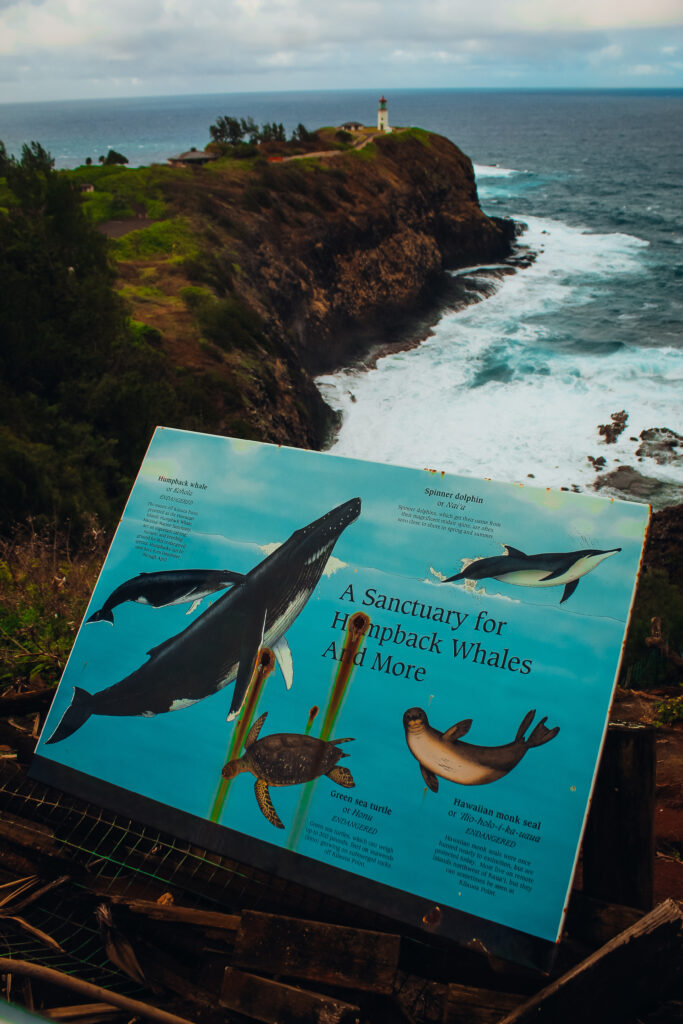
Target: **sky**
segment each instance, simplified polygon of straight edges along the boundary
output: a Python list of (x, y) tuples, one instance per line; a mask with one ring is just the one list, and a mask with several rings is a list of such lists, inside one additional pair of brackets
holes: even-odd
[(194, 93), (355, 88), (683, 88), (683, 3), (679, 0), (481, 0), (337, 0), (332, 4), (314, 0), (107, 0), (0, 0), (0, 102)]

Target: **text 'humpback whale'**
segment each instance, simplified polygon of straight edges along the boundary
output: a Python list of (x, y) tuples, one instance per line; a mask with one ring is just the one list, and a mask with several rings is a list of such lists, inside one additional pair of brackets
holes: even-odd
[(464, 570), (442, 581), (447, 583), (464, 579), (475, 580), (490, 578), (514, 585), (532, 587), (546, 587), (564, 585), (564, 591), (560, 603), (566, 601), (575, 591), (580, 578), (595, 569), (603, 560), (622, 550), (618, 548), (605, 550), (587, 549), (568, 552), (556, 552), (528, 555), (511, 545), (504, 545), (507, 554), (473, 560)]
[(239, 714), (253, 673), (260, 648), (266, 646), (273, 649), (287, 683), (291, 686), (291, 655), (284, 635), (303, 609), (319, 581), (332, 550), (342, 531), (360, 515), (361, 499), (353, 498), (295, 532), (278, 548), (256, 566), (182, 632), (149, 651), (149, 660), (124, 679), (95, 694), (75, 686), (72, 701), (46, 743), (55, 743), (65, 739), (83, 725), (91, 715), (148, 717), (186, 707), (213, 694), (235, 680), (236, 684), (228, 719), (234, 719)]

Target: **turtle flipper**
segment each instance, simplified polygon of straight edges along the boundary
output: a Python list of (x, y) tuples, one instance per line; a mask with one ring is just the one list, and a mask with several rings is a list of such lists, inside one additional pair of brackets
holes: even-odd
[(438, 790), (438, 780), (435, 774), (421, 764), (420, 767), (423, 778), (426, 784), (431, 791), (436, 793)]
[(245, 749), (249, 748), (257, 739), (260, 731), (269, 712), (264, 712), (252, 725), (247, 735), (245, 743)]
[(355, 782), (351, 773), (347, 768), (338, 765), (325, 774), (333, 781), (344, 788), (355, 788)]
[(254, 788), (256, 798), (260, 809), (269, 822), (277, 828), (284, 829), (284, 826), (275, 809), (270, 796), (269, 787), (266, 781), (262, 779), (257, 779)]

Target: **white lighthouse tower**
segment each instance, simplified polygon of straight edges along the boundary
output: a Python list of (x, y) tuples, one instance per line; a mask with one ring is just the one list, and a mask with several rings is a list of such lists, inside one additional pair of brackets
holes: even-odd
[(378, 131), (389, 133), (391, 130), (388, 120), (387, 101), (383, 95), (379, 101), (377, 119), (377, 125)]

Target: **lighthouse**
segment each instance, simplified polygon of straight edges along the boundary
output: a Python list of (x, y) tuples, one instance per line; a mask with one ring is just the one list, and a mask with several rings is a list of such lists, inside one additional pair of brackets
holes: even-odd
[(387, 100), (383, 95), (379, 101), (377, 119), (377, 125), (378, 131), (382, 131), (388, 133), (391, 131), (388, 121)]

